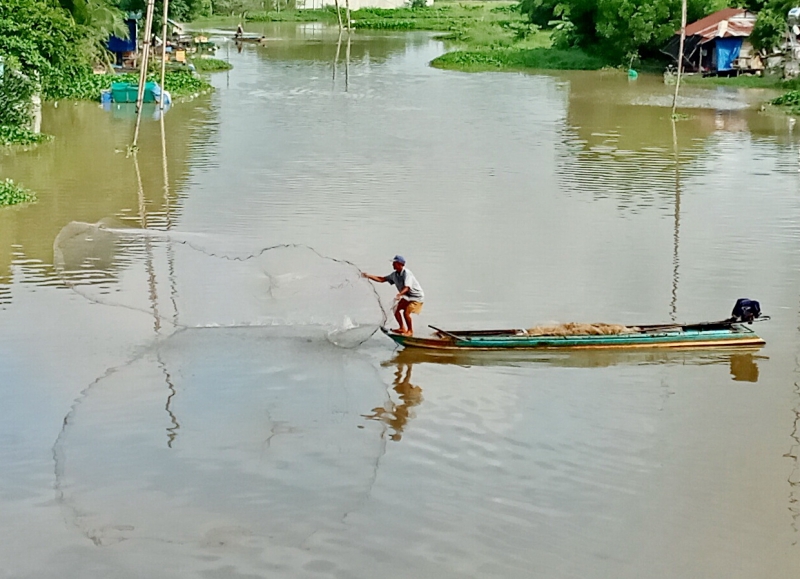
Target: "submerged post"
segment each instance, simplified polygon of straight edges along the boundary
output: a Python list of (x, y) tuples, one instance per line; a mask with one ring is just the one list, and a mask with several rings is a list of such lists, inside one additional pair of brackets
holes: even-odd
[(686, 31), (687, 11), (687, 0), (682, 0), (681, 19), (681, 28), (679, 46), (678, 63), (676, 84), (672, 107), (672, 115), (674, 119), (676, 113), (677, 101), (683, 67), (684, 53), (684, 48)]
[(148, 0), (146, 16), (145, 32), (144, 37), (142, 59), (140, 63), (140, 72), (136, 105), (137, 116), (132, 146), (136, 147), (137, 144), (141, 120), (141, 111), (143, 102), (149, 55), (149, 49), (151, 41), (152, 25), (154, 6), (154, 0)]

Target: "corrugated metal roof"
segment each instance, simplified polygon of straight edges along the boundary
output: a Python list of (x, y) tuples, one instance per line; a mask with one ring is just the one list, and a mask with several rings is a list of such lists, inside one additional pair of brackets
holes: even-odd
[[(703, 36), (703, 42), (716, 38), (739, 37), (746, 37), (751, 34), (756, 20), (756, 15), (742, 8), (725, 8), (686, 26), (686, 36)], [(675, 33), (680, 35), (680, 29)]]

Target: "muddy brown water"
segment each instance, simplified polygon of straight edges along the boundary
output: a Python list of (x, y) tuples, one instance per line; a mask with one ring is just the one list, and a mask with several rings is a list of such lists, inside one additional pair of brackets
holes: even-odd
[[(462, 74), (427, 67), (444, 46), (427, 34), (357, 33), (337, 49), (336, 32), (317, 25), (263, 26), (267, 46), (222, 44), (217, 54), (236, 68), (213, 76), (216, 92), (173, 105), (161, 121), (147, 109), (137, 163), (124, 152), (133, 130), (131, 109), (65, 102), (45, 106), (42, 127), (57, 139), (34, 150), (0, 155), (0, 173), (38, 192), (38, 204), (0, 210), (0, 570), (6, 577), (308, 577), (789, 578), (800, 566), (798, 327), (800, 304), (800, 149), (793, 119), (757, 110), (769, 92), (686, 86), (680, 105), (688, 120), (670, 122), (670, 87), (645, 74), (634, 82), (614, 72)], [(94, 301), (65, 284), (55, 266), (54, 240), (73, 221), (110, 223), (223, 242), (242, 251), (295, 242), (377, 274), (388, 274), (390, 257), (401, 252), (427, 292), (418, 327), (514, 327), (556, 321), (635, 323), (723, 318), (739, 296), (759, 299), (772, 320), (756, 327), (768, 345), (758, 352), (549, 353), (532, 356), (433, 356), (396, 350), (380, 333), (358, 348), (342, 348), (306, 335), (283, 335), (263, 326), (175, 330), (147, 308), (167, 309), (224, 274), (213, 260), (184, 260), (153, 240), (152, 268), (100, 255), (86, 267), (86, 281), (110, 272)], [(225, 327), (222, 298), (198, 305)], [(392, 303), (391, 287), (377, 287), (385, 307)]]

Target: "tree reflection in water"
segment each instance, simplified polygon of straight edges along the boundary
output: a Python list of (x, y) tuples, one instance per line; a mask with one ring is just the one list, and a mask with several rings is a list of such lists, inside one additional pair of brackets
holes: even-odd
[(419, 405), (423, 400), (421, 388), (411, 383), (411, 379), (413, 364), (397, 363), (394, 375), (393, 388), (401, 402), (397, 403), (391, 399), (385, 406), (373, 408), (372, 414), (364, 415), (365, 419), (380, 420), (390, 427), (393, 431), (390, 435), (390, 439), (394, 441), (401, 441), (402, 433), (409, 419), (414, 417), (412, 408)]

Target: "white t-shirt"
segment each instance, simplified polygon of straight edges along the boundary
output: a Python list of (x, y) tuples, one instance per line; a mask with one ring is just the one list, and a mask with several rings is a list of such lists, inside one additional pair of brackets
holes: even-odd
[(385, 276), (385, 281), (397, 287), (398, 292), (402, 290), (406, 287), (409, 287), (409, 291), (404, 296), (408, 301), (423, 302), (424, 298), (424, 293), (421, 286), (409, 269), (404, 268), (400, 271), (395, 271)]

